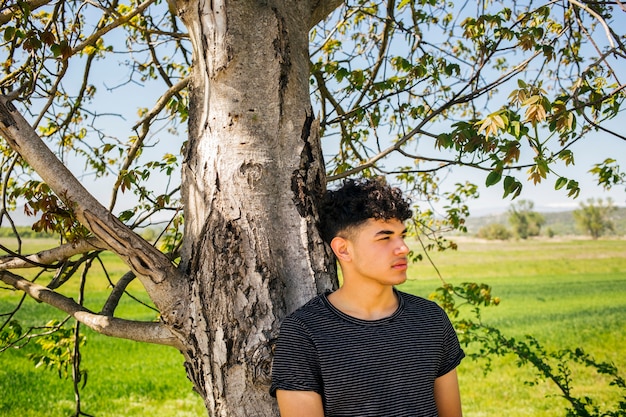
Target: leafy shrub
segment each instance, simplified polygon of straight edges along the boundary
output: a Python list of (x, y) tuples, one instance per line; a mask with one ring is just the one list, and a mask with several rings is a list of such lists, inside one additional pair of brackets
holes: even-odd
[(477, 237), (484, 239), (491, 240), (507, 240), (511, 238), (513, 234), (503, 225), (498, 223), (494, 223), (485, 226), (481, 228), (478, 232)]

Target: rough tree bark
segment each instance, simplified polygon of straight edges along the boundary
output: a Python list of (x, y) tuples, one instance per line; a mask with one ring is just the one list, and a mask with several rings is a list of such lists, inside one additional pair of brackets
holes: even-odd
[[(308, 28), (315, 18), (311, 4), (305, 1), (219, 1), (179, 4), (179, 14), (189, 30), (194, 50), (193, 76), (190, 85), (190, 130), (183, 169), (185, 232), (182, 268), (190, 283), (187, 349), (185, 353), (188, 374), (203, 397), (212, 416), (277, 416), (273, 402), (267, 400), (272, 344), (283, 316), (317, 293), (335, 285), (335, 272), (315, 227), (317, 195), (325, 188), (324, 168), (317, 129), (309, 98)], [(327, 9), (334, 2), (322, 2)]]

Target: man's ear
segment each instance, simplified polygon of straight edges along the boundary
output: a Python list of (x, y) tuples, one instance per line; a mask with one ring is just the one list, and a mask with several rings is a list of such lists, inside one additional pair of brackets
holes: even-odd
[(349, 261), (351, 257), (349, 251), (348, 246), (348, 239), (341, 237), (337, 236), (330, 241), (330, 245), (335, 255), (339, 261)]

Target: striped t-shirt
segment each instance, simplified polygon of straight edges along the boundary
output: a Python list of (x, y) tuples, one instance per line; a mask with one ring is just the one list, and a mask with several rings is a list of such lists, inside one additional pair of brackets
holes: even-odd
[(273, 362), (271, 394), (275, 395), (276, 390), (314, 391), (322, 395), (325, 417), (437, 417), (437, 411), (433, 394), (434, 380), (457, 367), (464, 355), (455, 332), (445, 312), (434, 302), (396, 290), (400, 305), (393, 315), (379, 320), (367, 321), (348, 316), (337, 309), (327, 300), (328, 293), (318, 296), (287, 317), (282, 324)]

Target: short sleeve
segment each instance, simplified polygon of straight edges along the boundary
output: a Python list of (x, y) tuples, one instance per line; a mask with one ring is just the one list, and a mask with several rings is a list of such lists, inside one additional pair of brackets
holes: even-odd
[(437, 377), (443, 376), (457, 367), (465, 356), (465, 354), (461, 347), (456, 333), (448, 317), (445, 312), (441, 310), (443, 317), (444, 324), (443, 345), (443, 355), (438, 372)]
[(301, 321), (290, 315), (282, 323), (274, 354), (272, 369), (272, 381), (270, 393), (273, 397), (278, 389), (293, 391), (314, 391), (322, 394), (322, 384), (318, 358), (314, 343), (308, 330)]

